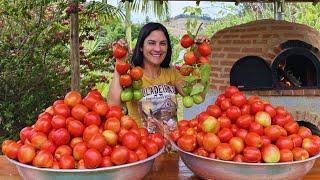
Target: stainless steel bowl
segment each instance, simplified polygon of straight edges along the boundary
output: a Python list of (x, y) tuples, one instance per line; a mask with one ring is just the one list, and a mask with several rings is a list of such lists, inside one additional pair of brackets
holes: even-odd
[(108, 179), (125, 180), (132, 179), (136, 180), (137, 179), (141, 179), (149, 172), (153, 165), (155, 158), (159, 156), (164, 151), (163, 147), (159, 152), (151, 156), (144, 160), (133, 163), (122, 165), (103, 168), (91, 169), (73, 169), (67, 170), (44, 168), (38, 168), (33, 166), (20, 163), (17, 161), (7, 158), (11, 163), (15, 164), (20, 175), (23, 179), (28, 180), (72, 180), (87, 180)]
[(232, 180), (247, 180), (251, 179), (262, 180), (296, 180), (301, 178), (307, 174), (313, 166), (315, 161), (320, 155), (320, 153), (317, 155), (305, 160), (282, 163), (248, 163), (218, 160), (196, 155), (182, 150), (173, 142), (171, 142), (174, 147), (178, 149), (180, 156), (182, 160), (189, 169), (194, 173), (202, 178), (207, 179)]

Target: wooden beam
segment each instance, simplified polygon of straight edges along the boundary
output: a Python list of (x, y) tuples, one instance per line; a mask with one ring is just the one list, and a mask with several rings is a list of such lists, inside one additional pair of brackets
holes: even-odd
[(70, 31), (70, 42), (71, 50), (70, 54), (71, 68), (71, 90), (75, 90), (79, 91), (80, 89), (80, 68), (79, 49), (79, 27), (78, 6), (78, 2), (75, 2), (70, 5), (73, 9), (71, 13), (70, 14), (70, 22), (71, 20), (70, 26), (71, 24)]

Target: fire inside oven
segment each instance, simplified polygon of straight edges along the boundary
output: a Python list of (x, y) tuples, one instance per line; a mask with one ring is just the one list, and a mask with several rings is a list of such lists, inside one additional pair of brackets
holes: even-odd
[(274, 61), (272, 65), (273, 77), (273, 82), (276, 87), (282, 89), (291, 89), (310, 88), (319, 87), (319, 60), (307, 49), (298, 47), (300, 48), (291, 48), (284, 51), (279, 54)]

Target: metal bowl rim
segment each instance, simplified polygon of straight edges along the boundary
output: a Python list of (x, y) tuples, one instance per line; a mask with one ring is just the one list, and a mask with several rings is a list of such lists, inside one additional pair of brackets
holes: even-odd
[(5, 156), (7, 160), (8, 160), (12, 163), (13, 163), (17, 166), (19, 166), (30, 169), (42, 171), (55, 172), (67, 172), (65, 173), (72, 172), (79, 172), (77, 173), (86, 172), (95, 172), (111, 170), (117, 170), (122, 168), (126, 168), (137, 165), (142, 164), (146, 162), (154, 159), (163, 153), (165, 147), (164, 147), (155, 154), (151, 156), (146, 159), (132, 163), (121, 165), (114, 166), (108, 167), (99, 168), (93, 169), (60, 169), (44, 168), (40, 168), (30, 165), (21, 163), (15, 160), (11, 159), (6, 156)]
[(320, 157), (320, 152), (316, 155), (304, 160), (295, 161), (287, 162), (269, 163), (252, 163), (242, 162), (228, 161), (216, 159), (209, 158), (207, 157), (201, 156), (185, 151), (181, 149), (176, 145), (174, 141), (170, 140), (172, 145), (179, 150), (179, 152), (189, 155), (199, 158), (205, 159), (210, 161), (214, 161), (226, 163), (233, 164), (240, 164), (252, 166), (274, 166), (289, 165), (306, 162), (313, 160), (319, 157)]

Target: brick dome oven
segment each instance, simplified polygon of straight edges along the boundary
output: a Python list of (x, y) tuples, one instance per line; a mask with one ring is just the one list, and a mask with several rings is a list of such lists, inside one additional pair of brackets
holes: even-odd
[(259, 20), (240, 25), (223, 29), (214, 34), (211, 39), (213, 50), (212, 59), (211, 90), (206, 102), (203, 106), (210, 104), (225, 88), (231, 84), (239, 87), (247, 96), (253, 95), (258, 95), (276, 106), (280, 105), (285, 107), (294, 116), (296, 120), (305, 120), (320, 127), (320, 51), (320, 34), (317, 30), (305, 25), (279, 20)]
[(302, 24), (293, 23), (285, 21), (269, 20), (257, 20), (249, 23), (227, 28), (217, 32), (212, 38), (213, 53), (212, 58), (212, 72), (211, 81), (213, 90), (222, 90), (229, 85), (234, 85), (245, 91), (254, 91), (255, 94), (264, 95), (283, 96), (319, 96), (320, 94), (320, 34), (317, 30)]

